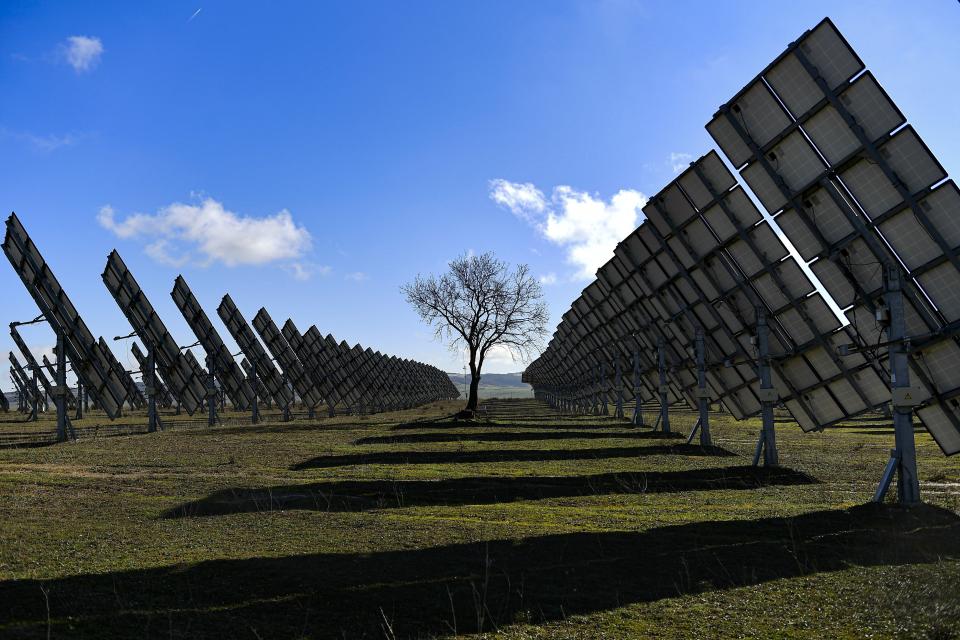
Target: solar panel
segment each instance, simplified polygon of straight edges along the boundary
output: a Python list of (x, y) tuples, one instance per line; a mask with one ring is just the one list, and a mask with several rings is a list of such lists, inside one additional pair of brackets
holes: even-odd
[(184, 409), (192, 415), (200, 405), (206, 394), (205, 380), (206, 376), (195, 361), (182, 353), (177, 343), (167, 329), (118, 253), (115, 249), (109, 256), (102, 278), (106, 286), (136, 333), (141, 340), (154, 346), (157, 367), (168, 388)]
[(11, 366), (9, 369), (11, 380), (14, 384), (18, 392), (22, 397), (22, 402), (26, 402), (27, 404), (31, 404), (33, 395), (28, 389), (29, 387), (25, 386), (20, 372), (13, 366), (11, 361)]
[[(906, 333), (919, 353), (947, 353), (957, 345), (953, 323), (960, 318), (960, 260), (956, 252), (960, 238), (960, 197), (956, 186), (912, 127), (832, 23), (826, 19), (795, 42), (743, 90), (721, 108), (706, 127), (802, 256), (851, 321), (851, 342), (869, 353), (879, 336), (874, 315), (884, 304), (884, 265), (897, 268), (902, 288)], [(918, 416), (948, 456), (960, 452), (960, 379), (945, 371), (926, 371), (916, 355), (909, 362), (911, 379), (918, 382), (918, 392), (929, 406), (917, 409)], [(842, 406), (848, 395), (835, 382), (832, 389)], [(759, 103), (753, 98), (763, 87), (770, 94)], [(771, 104), (781, 105), (781, 113), (770, 117)], [(865, 383), (879, 398), (875, 379)]]
[(118, 417), (124, 394), (124, 388), (122, 382), (111, 368), (93, 336), (60, 285), (53, 273), (15, 214), (7, 219), (3, 250), (43, 315), (56, 334), (64, 337), (67, 356), (73, 365), (74, 371), (85, 387), (111, 419)]
[[(34, 386), (31, 380), (31, 376), (25, 371), (13, 352), (9, 352), (9, 360), (11, 364), (12, 371), (28, 400), (28, 402), (41, 404), (43, 401), (43, 397), (39, 387), (35, 390)], [(43, 379), (43, 374), (39, 370), (35, 370), (37, 374), (38, 383)]]
[(249, 361), (256, 361), (257, 365), (256, 369), (258, 377), (262, 380), (265, 387), (280, 407), (286, 407), (292, 403), (292, 395), (289, 389), (284, 383), (283, 378), (243, 317), (229, 295), (225, 295), (222, 300), (217, 310), (219, 316), (238, 345)]
[(265, 308), (261, 308), (253, 319), (253, 325), (270, 351), (283, 368), (303, 402), (310, 407), (314, 407), (322, 402), (322, 396), (313, 379), (307, 372), (288, 343), (274, 323)]
[(212, 324), (183, 277), (178, 275), (171, 295), (176, 305), (193, 331), (207, 355), (213, 357), (217, 377), (235, 409), (246, 412), (252, 405), (254, 392), (233, 356)]
[(357, 404), (361, 398), (350, 369), (348, 355), (342, 351), (341, 346), (331, 335), (323, 336), (314, 324), (308, 330), (304, 337), (307, 343), (319, 354), (326, 371), (332, 377), (338, 396), (342, 402), (351, 407)]
[(102, 351), (107, 357), (113, 370), (116, 371), (118, 377), (123, 381), (126, 393), (126, 401), (134, 408), (142, 408), (145, 404), (145, 400), (137, 385), (131, 376), (113, 354), (103, 337), (100, 337), (98, 343)]
[[(155, 384), (154, 382), (156, 400), (159, 405), (166, 408), (172, 406), (173, 399), (165, 383), (161, 380), (159, 375), (155, 375)], [(147, 365), (146, 360), (146, 356), (141, 350), (137, 343), (133, 343), (131, 347), (131, 351), (140, 368), (141, 372), (145, 371)]]
[[(53, 363), (50, 362), (46, 355), (42, 355), (42, 362), (44, 367), (47, 371), (52, 381), (56, 381), (57, 375)], [(76, 407), (76, 397), (73, 391), (68, 387), (64, 389), (68, 408), (72, 409)]]
[[(259, 374), (259, 365), (255, 381), (255, 386), (254, 388), (258, 397), (261, 401), (269, 403), (273, 400), (273, 396), (269, 390), (268, 390)], [(248, 378), (253, 378), (253, 368), (248, 359), (244, 357), (241, 361), (241, 366)]]
[(322, 397), (331, 409), (339, 399), (333, 386), (331, 378), (326, 373), (320, 358), (307, 344), (303, 336), (292, 320), (288, 319), (282, 329), (282, 334), (289, 344), (308, 373), (318, 386)]
[[(36, 371), (38, 381), (45, 392), (51, 396), (54, 396), (53, 386), (44, 373), (40, 366), (13, 324), (10, 328), (11, 337), (23, 356), (26, 364), (26, 369), (30, 371)], [(16, 367), (20, 366), (18, 361)]]

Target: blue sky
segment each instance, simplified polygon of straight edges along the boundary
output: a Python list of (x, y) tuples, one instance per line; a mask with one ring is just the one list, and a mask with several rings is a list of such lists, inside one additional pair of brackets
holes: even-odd
[[(230, 293), (249, 320), (264, 305), (279, 323), (290, 316), (304, 329), (315, 322), (324, 333), (459, 372), (463, 361), (435, 340), (404, 302), (398, 287), (419, 273), (440, 272), (448, 260), (465, 251), (495, 251), (504, 261), (529, 263), (543, 283), (554, 325), (588, 281), (584, 277), (634, 225), (637, 202), (662, 188), (685, 163), (713, 147), (704, 127), (714, 112), (792, 40), (829, 14), (950, 173), (960, 171), (960, 131), (957, 125), (960, 6), (955, 0), (904, 2), (705, 3), (601, 2), (156, 2), (6, 2), (0, 8), (0, 191), (7, 212), (16, 210), (94, 333), (110, 337), (130, 330), (99, 277), (109, 251), (117, 248), (175, 336), (185, 344), (194, 340), (168, 293), (181, 272), (211, 316), (223, 293)], [(510, 210), (506, 183), (539, 190), (558, 223), (546, 232)], [(32, 318), (38, 311), (10, 267), (0, 266), (4, 321)], [(38, 352), (52, 344), (52, 333), (40, 326), (23, 332)], [(524, 367), (499, 353), (488, 365), (491, 372), (518, 371)], [(4, 355), (13, 344), (4, 330), (0, 342)]]

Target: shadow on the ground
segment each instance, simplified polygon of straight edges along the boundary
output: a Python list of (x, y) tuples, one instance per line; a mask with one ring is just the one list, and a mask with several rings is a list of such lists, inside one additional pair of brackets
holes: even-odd
[(425, 423), (402, 423), (392, 427), (391, 431), (469, 428), (488, 428), (547, 429), (559, 431), (574, 429), (599, 429), (632, 428), (631, 424), (627, 421), (619, 419), (602, 420), (598, 419), (588, 422), (570, 421), (558, 422), (556, 417), (549, 421), (529, 421), (525, 419), (518, 419), (496, 418), (493, 422), (481, 423), (465, 423), (447, 422)]
[(842, 511), (819, 511), (788, 518), (693, 523), (638, 532), (577, 533), (374, 553), (316, 554), (281, 557), (207, 561), (196, 564), (70, 577), (48, 581), (23, 580), (0, 582), (0, 633), (16, 637), (152, 637), (383, 637), (412, 638), (497, 629), (517, 620), (538, 623), (682, 595), (758, 584), (783, 578), (840, 570), (851, 567), (928, 563), (960, 557), (960, 519), (949, 511), (927, 506), (910, 509), (869, 505)]
[(355, 465), (388, 464), (440, 464), (541, 461), (586, 460), (664, 455), (729, 457), (737, 454), (720, 447), (705, 447), (689, 444), (674, 444), (637, 447), (622, 447), (587, 449), (528, 449), (504, 449), (473, 451), (392, 451), (315, 457), (292, 466), (291, 470), (301, 470), (313, 468), (331, 468)]
[(722, 490), (750, 490), (765, 486), (811, 484), (817, 481), (807, 475), (784, 467), (769, 468), (742, 466), (666, 472), (611, 473), (580, 476), (520, 477), (474, 477), (437, 480), (418, 480), (400, 481), (378, 480), (337, 481), (259, 488), (235, 487), (218, 491), (204, 498), (177, 506), (164, 514), (164, 518), (180, 518), (295, 509), (338, 512), (422, 506), (449, 506), (502, 503), (524, 500), (619, 494)]
[(379, 444), (424, 443), (470, 441), (485, 442), (520, 441), (599, 439), (682, 439), (684, 435), (674, 432), (665, 433), (658, 431), (554, 431), (546, 432), (478, 431), (400, 434), (383, 436), (371, 436), (358, 439), (353, 443), (358, 445)]

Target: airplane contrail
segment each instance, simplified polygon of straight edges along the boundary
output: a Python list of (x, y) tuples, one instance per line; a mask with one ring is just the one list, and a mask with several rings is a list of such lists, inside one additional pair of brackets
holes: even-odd
[(190, 17), (187, 22), (189, 23), (191, 21), (202, 11), (202, 7), (196, 10)]

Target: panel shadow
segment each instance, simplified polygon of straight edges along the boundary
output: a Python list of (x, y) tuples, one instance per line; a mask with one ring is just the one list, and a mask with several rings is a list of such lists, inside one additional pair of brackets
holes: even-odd
[(445, 464), (503, 462), (586, 460), (664, 455), (732, 457), (737, 454), (720, 447), (705, 447), (689, 444), (587, 449), (525, 450), (518, 449), (471, 451), (392, 451), (315, 457), (292, 466), (290, 470), (301, 470), (313, 468), (332, 468), (356, 465), (389, 464)]
[(149, 569), (69, 577), (47, 581), (21, 580), (0, 582), (0, 633), (16, 637), (135, 637), (139, 638), (302, 637), (375, 637), (418, 638), (497, 629), (516, 621), (539, 623), (683, 595), (764, 583), (772, 580), (865, 566), (915, 564), (960, 558), (960, 520), (954, 513), (928, 506), (909, 509), (868, 505), (842, 511), (820, 511), (787, 518), (692, 523), (637, 532), (575, 533), (363, 554), (313, 554), (284, 557), (219, 560)]
[(261, 513), (290, 509), (340, 512), (421, 506), (450, 506), (503, 503), (525, 500), (600, 495), (722, 490), (750, 490), (773, 485), (795, 485), (812, 484), (817, 482), (808, 475), (782, 467), (773, 468), (743, 466), (666, 472), (610, 473), (583, 476), (531, 477), (480, 477), (400, 481), (378, 480), (338, 481), (260, 488), (237, 487), (218, 491), (202, 499), (182, 504), (164, 513), (163, 518), (183, 518), (256, 512)]

